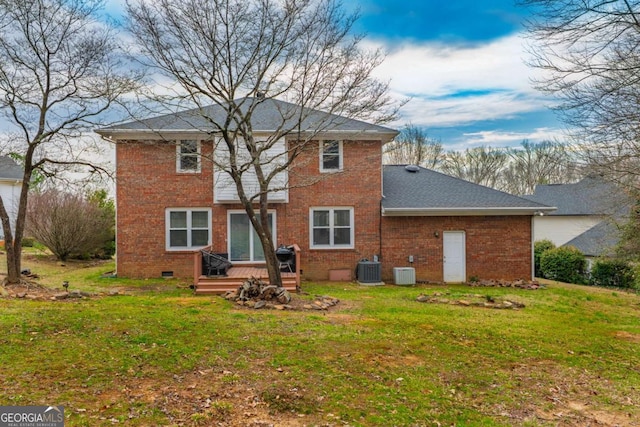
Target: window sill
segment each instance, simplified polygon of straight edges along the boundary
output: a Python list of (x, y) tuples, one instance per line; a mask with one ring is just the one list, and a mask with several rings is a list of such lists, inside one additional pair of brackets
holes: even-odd
[(332, 247), (326, 246), (328, 247), (310, 247), (309, 250), (312, 251), (353, 251), (356, 249), (353, 247)]
[(165, 248), (165, 253), (170, 254), (174, 254), (193, 253), (199, 251), (207, 247), (208, 246), (200, 246), (202, 247), (184, 248)]

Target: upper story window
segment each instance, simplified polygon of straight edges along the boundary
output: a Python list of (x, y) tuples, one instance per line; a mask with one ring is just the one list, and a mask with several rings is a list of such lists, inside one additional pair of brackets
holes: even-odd
[(317, 207), (310, 209), (310, 237), (312, 249), (349, 249), (354, 247), (354, 210), (350, 207)]
[(320, 142), (320, 172), (330, 172), (341, 171), (343, 168), (343, 145), (342, 141), (332, 140), (325, 140)]
[(177, 156), (176, 157), (176, 168), (178, 172), (196, 173), (201, 171), (201, 146), (200, 141), (194, 140), (179, 140), (176, 145)]
[(174, 208), (166, 210), (166, 250), (189, 250), (201, 248), (211, 244), (211, 210), (207, 208)]

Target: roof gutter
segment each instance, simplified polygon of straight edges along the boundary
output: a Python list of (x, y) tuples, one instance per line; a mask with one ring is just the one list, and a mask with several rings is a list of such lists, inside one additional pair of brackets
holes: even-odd
[(558, 208), (553, 207), (453, 207), (431, 208), (388, 208), (382, 207), (382, 216), (498, 216), (509, 215), (513, 216), (517, 215), (526, 216), (541, 216)]
[(0, 182), (6, 182), (15, 185), (22, 183), (22, 179), (18, 178), (8, 178), (0, 177)]
[[(186, 136), (194, 138), (200, 137), (204, 134), (209, 135), (210, 133), (205, 130), (187, 129), (168, 129), (164, 130), (144, 129), (113, 129), (104, 128), (95, 130), (95, 132), (104, 137), (114, 140), (133, 139), (162, 140), (170, 139), (177, 136), (184, 137)], [(342, 136), (346, 138), (354, 137), (364, 140), (381, 140), (386, 143), (392, 140), (399, 133), (395, 130), (390, 132), (373, 130), (337, 130), (313, 131), (302, 131), (298, 134), (318, 136), (328, 135), (334, 138)], [(275, 130), (254, 130), (254, 134), (272, 134), (278, 132)], [(291, 132), (291, 136), (299, 133)]]

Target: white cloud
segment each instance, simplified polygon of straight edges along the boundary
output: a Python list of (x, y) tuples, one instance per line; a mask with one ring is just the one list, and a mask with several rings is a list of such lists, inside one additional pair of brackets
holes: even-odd
[(392, 46), (371, 39), (367, 43), (369, 48), (383, 48), (389, 52), (385, 61), (376, 71), (378, 79), (390, 80), (391, 91), (399, 98), (408, 96), (412, 98), (401, 113), (403, 121), (423, 126), (453, 127), (489, 120), (501, 120), (514, 118), (518, 115), (546, 109), (551, 101), (532, 88), (530, 80), (535, 72), (524, 63), (526, 56), (522, 36), (515, 34), (484, 43), (457, 45), (446, 45), (436, 42), (410, 43)]
[(493, 131), (482, 131), (463, 134), (464, 144), (463, 148), (482, 146), (503, 147), (518, 145), (524, 140), (536, 142), (547, 140), (561, 140), (566, 136), (563, 132), (557, 129), (547, 128), (536, 128), (529, 132), (511, 132)]
[(494, 92), (480, 95), (472, 95), (461, 97), (443, 97), (439, 98), (415, 97), (406, 104), (402, 111), (402, 119), (419, 126), (434, 127), (453, 127), (482, 121), (514, 118), (517, 114), (533, 112), (540, 109), (540, 105), (533, 102), (529, 99), (513, 92)]
[(391, 77), (393, 89), (403, 93), (423, 93), (433, 97), (453, 94), (460, 91), (495, 89), (507, 89), (533, 93), (528, 78), (531, 74), (531, 69), (524, 64), (525, 53), (522, 38), (516, 34), (481, 44), (457, 45), (449, 44), (445, 45), (437, 42), (409, 43), (396, 46), (388, 46), (376, 41), (370, 41), (372, 47), (381, 47), (390, 52), (385, 61), (377, 70), (379, 77)]

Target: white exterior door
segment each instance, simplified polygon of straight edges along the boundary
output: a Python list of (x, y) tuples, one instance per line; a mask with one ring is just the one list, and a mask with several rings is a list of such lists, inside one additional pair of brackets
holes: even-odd
[(444, 282), (460, 283), (466, 281), (466, 262), (465, 239), (465, 233), (462, 231), (453, 231), (449, 232), (443, 232), (443, 276)]

